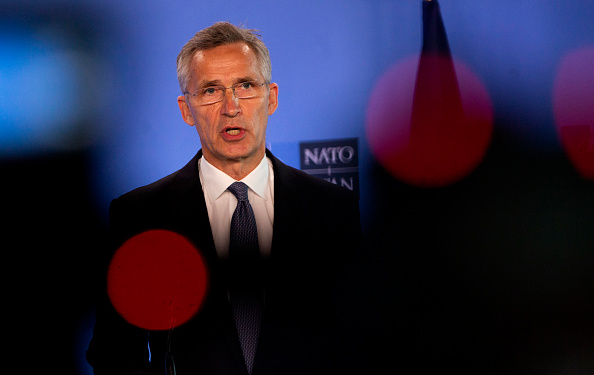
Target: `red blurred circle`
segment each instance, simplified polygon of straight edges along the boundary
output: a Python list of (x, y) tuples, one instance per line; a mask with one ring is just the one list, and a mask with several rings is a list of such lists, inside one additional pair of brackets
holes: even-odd
[(588, 46), (571, 52), (562, 59), (554, 84), (553, 93), (553, 105), (555, 121), (562, 145), (570, 161), (576, 170), (586, 179), (594, 180), (594, 46)]
[(391, 67), (377, 82), (370, 97), (366, 118), (366, 136), (372, 152), (378, 162), (395, 177), (409, 184), (422, 187), (441, 187), (456, 182), (470, 173), (482, 160), (490, 142), (492, 132), (493, 112), (491, 101), (487, 92), (480, 80), (468, 67), (458, 61), (436, 55), (428, 55), (421, 58), (417, 55), (404, 60)]
[(114, 307), (123, 318), (130, 323), (142, 328), (154, 330), (166, 330), (185, 323), (198, 311), (207, 292), (208, 280), (207, 268), (200, 252), (184, 237), (174, 232), (163, 230), (151, 230), (137, 235), (126, 241), (117, 251), (111, 261), (108, 272), (107, 287), (110, 299)]

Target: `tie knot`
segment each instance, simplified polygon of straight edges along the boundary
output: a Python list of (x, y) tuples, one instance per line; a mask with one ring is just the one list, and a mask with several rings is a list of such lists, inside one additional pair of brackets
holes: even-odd
[(228, 189), (237, 199), (239, 201), (248, 201), (248, 187), (245, 183), (241, 182), (235, 182), (229, 186)]

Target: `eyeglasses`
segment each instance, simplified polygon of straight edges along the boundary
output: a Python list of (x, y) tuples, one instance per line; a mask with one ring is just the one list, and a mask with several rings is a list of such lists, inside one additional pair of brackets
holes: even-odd
[(222, 101), (225, 96), (225, 90), (230, 88), (237, 99), (246, 99), (255, 97), (259, 95), (261, 91), (261, 87), (266, 83), (259, 83), (256, 81), (246, 81), (244, 82), (237, 83), (229, 87), (219, 86), (209, 86), (201, 89), (196, 93), (185, 92), (188, 94), (197, 98), (199, 105), (207, 105), (216, 103)]

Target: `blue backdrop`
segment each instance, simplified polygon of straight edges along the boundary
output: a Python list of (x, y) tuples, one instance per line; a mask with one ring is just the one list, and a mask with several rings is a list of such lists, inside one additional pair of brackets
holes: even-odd
[[(101, 236), (102, 230), (87, 232), (90, 226), (105, 227), (108, 202), (122, 193), (165, 176), (183, 166), (200, 148), (197, 132), (182, 121), (176, 101), (179, 92), (174, 61), (180, 49), (195, 32), (221, 19), (259, 30), (272, 55), (273, 81), (279, 84), (279, 108), (269, 121), (267, 145), (285, 163), (299, 168), (299, 142), (348, 138), (359, 138), (360, 203), (364, 230), (378, 250), (365, 278), (386, 284), (396, 299), (431, 290), (441, 302), (449, 299), (452, 292), (410, 285), (427, 279), (392, 277), (394, 273), (407, 274), (406, 261), (436, 278), (455, 278), (450, 287), (465, 291), (446, 307), (467, 305), (458, 303), (481, 294), (484, 310), (474, 311), (473, 316), (492, 310), (491, 323), (502, 313), (507, 335), (521, 330), (521, 365), (553, 354), (561, 359), (553, 364), (593, 365), (592, 360), (576, 361), (576, 357), (591, 353), (592, 337), (579, 336), (576, 353), (563, 358), (563, 337), (572, 342), (574, 331), (564, 324), (577, 316), (581, 332), (592, 332), (594, 326), (583, 317), (593, 310), (592, 265), (593, 183), (575, 174), (562, 149), (555, 126), (553, 107), (554, 84), (561, 62), (569, 54), (594, 48), (594, 1), (567, 2), (553, 0), (441, 1), (441, 11), (453, 57), (469, 66), (486, 88), (494, 109), (494, 140), (483, 165), (464, 183), (438, 190), (414, 189), (386, 176), (374, 161), (365, 137), (365, 118), (370, 96), (378, 79), (395, 64), (420, 53), (422, 37), (421, 1), (401, 0), (243, 1), (38, 0), (34, 1), (0, 0), (0, 155), (5, 176), (13, 182), (4, 193), (33, 207), (39, 222), (72, 252), (55, 263), (74, 259), (82, 270), (63, 276), (56, 288), (72, 288), (71, 298), (83, 298), (82, 308), (73, 302), (65, 305), (75, 313), (59, 322), (74, 325), (68, 346), (75, 349), (73, 372), (90, 373), (82, 358), (92, 325), (92, 298), (85, 295), (80, 284), (92, 288), (100, 245), (88, 237)], [(404, 249), (412, 254), (451, 245), (455, 250), (445, 263), (453, 267), (443, 274), (435, 270), (443, 252), (425, 269), (420, 254), (399, 259), (385, 253)], [(378, 321), (395, 335), (412, 333), (393, 322), (403, 310), (375, 294), (366, 302), (385, 314)], [(541, 323), (528, 324), (530, 313), (551, 308), (544, 301), (552, 297), (556, 304), (573, 303), (575, 310), (555, 312), (558, 334), (541, 332), (550, 316), (542, 317)], [(50, 200), (73, 197), (70, 223), (51, 226), (50, 212), (64, 208), (44, 205)], [(497, 342), (484, 347), (494, 357), (512, 358), (514, 349), (504, 348), (508, 335), (499, 337), (492, 323), (487, 334)], [(396, 195), (401, 199), (394, 208), (402, 214), (398, 220), (386, 222), (379, 194)], [(463, 342), (478, 340), (477, 323), (464, 327), (454, 347), (470, 350)], [(15, 229), (29, 223), (21, 204), (13, 204)], [(434, 336), (452, 334), (446, 329), (420, 333), (425, 350)], [(418, 241), (404, 232), (423, 237), (439, 234), (451, 243)], [(588, 59), (581, 68), (585, 77), (594, 77), (594, 68)], [(48, 270), (37, 265), (33, 276), (24, 276), (35, 285), (35, 275), (47, 276)], [(392, 240), (377, 231), (403, 231), (403, 238)], [(67, 231), (75, 229), (81, 238), (63, 243)], [(51, 302), (50, 288), (32, 295)], [(433, 325), (442, 327), (442, 318), (424, 316)], [(414, 297), (407, 306), (428, 307)], [(43, 198), (37, 195), (47, 185), (53, 186)], [(555, 344), (538, 346), (539, 337)], [(36, 242), (26, 248), (37, 251), (42, 243)], [(503, 295), (514, 289), (512, 302)], [(518, 315), (509, 311), (519, 308), (525, 311)], [(35, 330), (47, 323), (30, 324)], [(40, 344), (50, 350), (51, 342)]]

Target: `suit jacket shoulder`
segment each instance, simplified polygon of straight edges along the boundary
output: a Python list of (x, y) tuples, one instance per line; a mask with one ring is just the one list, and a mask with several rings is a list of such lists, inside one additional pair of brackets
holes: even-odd
[(287, 202), (293, 202), (294, 207), (298, 203), (301, 207), (309, 209), (311, 214), (321, 214), (326, 211), (329, 215), (328, 208), (333, 207), (344, 207), (340, 210), (346, 212), (346, 217), (354, 221), (359, 222), (359, 216), (358, 199), (352, 191), (306, 173), (283, 163), (270, 153), (267, 154), (272, 161), (275, 173), (275, 212), (278, 211), (276, 203), (281, 202), (280, 210), (282, 215), (283, 205)]
[(153, 183), (133, 190), (113, 200), (110, 206), (110, 228), (115, 240), (120, 242), (140, 232), (152, 229), (167, 229), (194, 238), (197, 229), (202, 237), (208, 237), (199, 241), (199, 245), (206, 242), (210, 245), (212, 241), (209, 223), (197, 166), (197, 161), (202, 153), (198, 153), (192, 160), (179, 170)]

